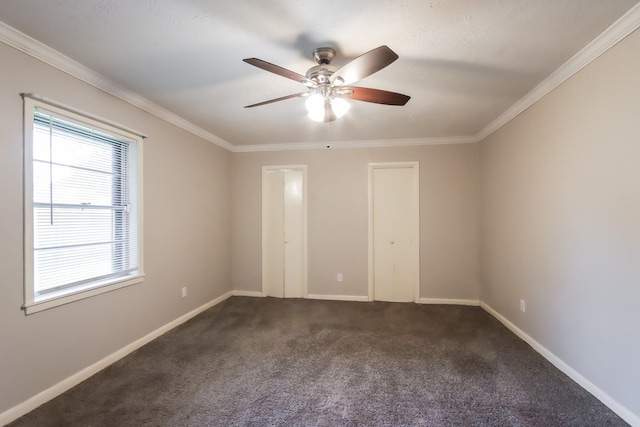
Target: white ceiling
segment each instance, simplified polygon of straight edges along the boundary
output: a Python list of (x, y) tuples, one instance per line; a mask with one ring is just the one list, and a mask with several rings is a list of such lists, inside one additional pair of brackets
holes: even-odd
[[(216, 0), (1, 0), (0, 21), (32, 37), (125, 88), (136, 93), (233, 146), (369, 141), (405, 142), (475, 136), (639, 2), (636, 0), (316, 0)], [(391, 65), (357, 84), (411, 95), (411, 100), (403, 107), (380, 105), (354, 101), (348, 115), (332, 123), (315, 123), (307, 118), (303, 99), (296, 98), (247, 110), (244, 105), (303, 91), (302, 85), (243, 63), (242, 58), (256, 57), (302, 74), (314, 64), (311, 55), (314, 47), (333, 46), (339, 54), (333, 64), (338, 66), (379, 45), (387, 45), (401, 57)]]

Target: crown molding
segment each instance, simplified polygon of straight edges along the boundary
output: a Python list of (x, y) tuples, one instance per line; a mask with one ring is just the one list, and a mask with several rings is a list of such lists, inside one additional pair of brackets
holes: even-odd
[(248, 145), (234, 145), (131, 91), (123, 87), (55, 50), (23, 33), (5, 24), (0, 21), (0, 41), (83, 81), (184, 130), (232, 152), (249, 152), (307, 150), (334, 148), (367, 148), (436, 145), (480, 142), (506, 124), (627, 36), (640, 27), (640, 4), (637, 4), (615, 22), (595, 39), (499, 116), (473, 136), (407, 139), (293, 143)]
[(465, 144), (479, 142), (475, 136), (459, 136), (457, 137), (446, 137), (426, 138), (404, 139), (376, 140), (342, 141), (336, 141), (314, 142), (305, 143), (301, 142), (274, 144), (250, 145), (235, 145), (231, 151), (236, 152), (254, 152), (277, 151), (307, 150), (326, 149), (363, 148), (405, 147), (412, 146), (440, 145), (451, 144)]
[(630, 34), (640, 27), (640, 4), (637, 4), (585, 47), (566, 62), (517, 102), (476, 134), (476, 140), (481, 141), (506, 124), (550, 92)]
[(163, 108), (143, 97), (117, 84), (98, 73), (79, 63), (35, 39), (11, 27), (0, 21), (0, 41), (55, 68), (83, 81), (155, 116), (182, 129), (232, 152), (233, 145), (219, 137), (199, 127), (177, 115)]

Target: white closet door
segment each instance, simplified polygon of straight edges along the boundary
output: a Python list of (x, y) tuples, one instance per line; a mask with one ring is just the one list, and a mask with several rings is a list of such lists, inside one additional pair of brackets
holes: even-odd
[(375, 300), (403, 302), (417, 301), (419, 297), (419, 233), (418, 166), (416, 162), (406, 163), (374, 164), (371, 168), (370, 173), (371, 197), (370, 208), (372, 247), (371, 271), (372, 277), (372, 288), (370, 292)]
[(284, 172), (284, 297), (298, 298), (303, 297), (304, 268), (303, 253), (304, 255), (303, 240), (303, 173), (299, 170), (292, 170)]
[(263, 291), (267, 296), (280, 297), (284, 297), (284, 217), (284, 208), (283, 171), (269, 171), (263, 180), (263, 193), (265, 196), (263, 202)]
[(374, 169), (373, 209), (374, 233), (374, 241), (373, 245), (374, 255), (374, 294), (376, 300), (387, 301), (394, 301), (394, 243), (394, 211), (393, 192), (393, 169)]
[(305, 177), (306, 167), (263, 167), (263, 212), (262, 216), (263, 232), (262, 258), (263, 264), (263, 293), (268, 296), (281, 297), (304, 297), (306, 293), (306, 242)]

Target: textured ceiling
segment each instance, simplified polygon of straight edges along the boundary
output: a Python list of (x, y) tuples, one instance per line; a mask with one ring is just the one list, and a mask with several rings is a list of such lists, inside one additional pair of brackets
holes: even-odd
[[(319, 1), (267, 0), (243, 1), (179, 0), (1, 0), (0, 21), (28, 35), (231, 144), (245, 145), (357, 141), (406, 140), (474, 136), (639, 2), (635, 0), (325, 0)], [(303, 99), (297, 98), (246, 110), (245, 105), (303, 91), (302, 85), (243, 63), (242, 58), (257, 57), (302, 74), (314, 64), (311, 57), (314, 47), (333, 46), (339, 54), (333, 64), (338, 66), (379, 45), (387, 45), (401, 57), (391, 65), (357, 84), (411, 95), (409, 103), (403, 107), (379, 105), (353, 101), (348, 115), (332, 123), (315, 123), (307, 118)]]

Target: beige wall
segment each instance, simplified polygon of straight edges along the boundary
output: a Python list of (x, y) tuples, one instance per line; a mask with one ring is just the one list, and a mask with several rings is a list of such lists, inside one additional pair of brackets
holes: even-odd
[[(0, 42), (0, 192), (2, 199), (0, 206), (0, 413), (5, 411), (173, 320), (230, 290), (230, 210), (229, 203), (230, 153), (219, 148), (9, 47)], [(149, 137), (144, 146), (144, 211), (146, 279), (143, 284), (126, 288), (25, 317), (20, 308), (23, 301), (22, 264), (22, 102), (19, 92), (33, 92), (147, 133)], [(179, 294), (181, 286), (188, 286), (189, 296), (183, 300)]]
[[(638, 381), (640, 377), (640, 311), (637, 307), (640, 295), (640, 32), (636, 31), (497, 132), (481, 143), (482, 208), (481, 239), (482, 299), (597, 386), (636, 414), (640, 414), (640, 397)], [(518, 312), (520, 298), (527, 301), (527, 313)]]
[[(308, 213), (309, 293), (319, 295), (368, 296), (368, 162), (416, 160), (420, 162), (421, 298), (478, 299), (477, 230), (477, 145), (463, 144), (397, 148), (328, 149), (324, 150), (250, 153), (234, 153), (232, 161), (232, 263), (232, 277), (234, 290), (261, 291), (261, 166), (266, 165), (283, 165), (308, 164)], [(336, 281), (337, 272), (345, 275), (342, 284)]]

